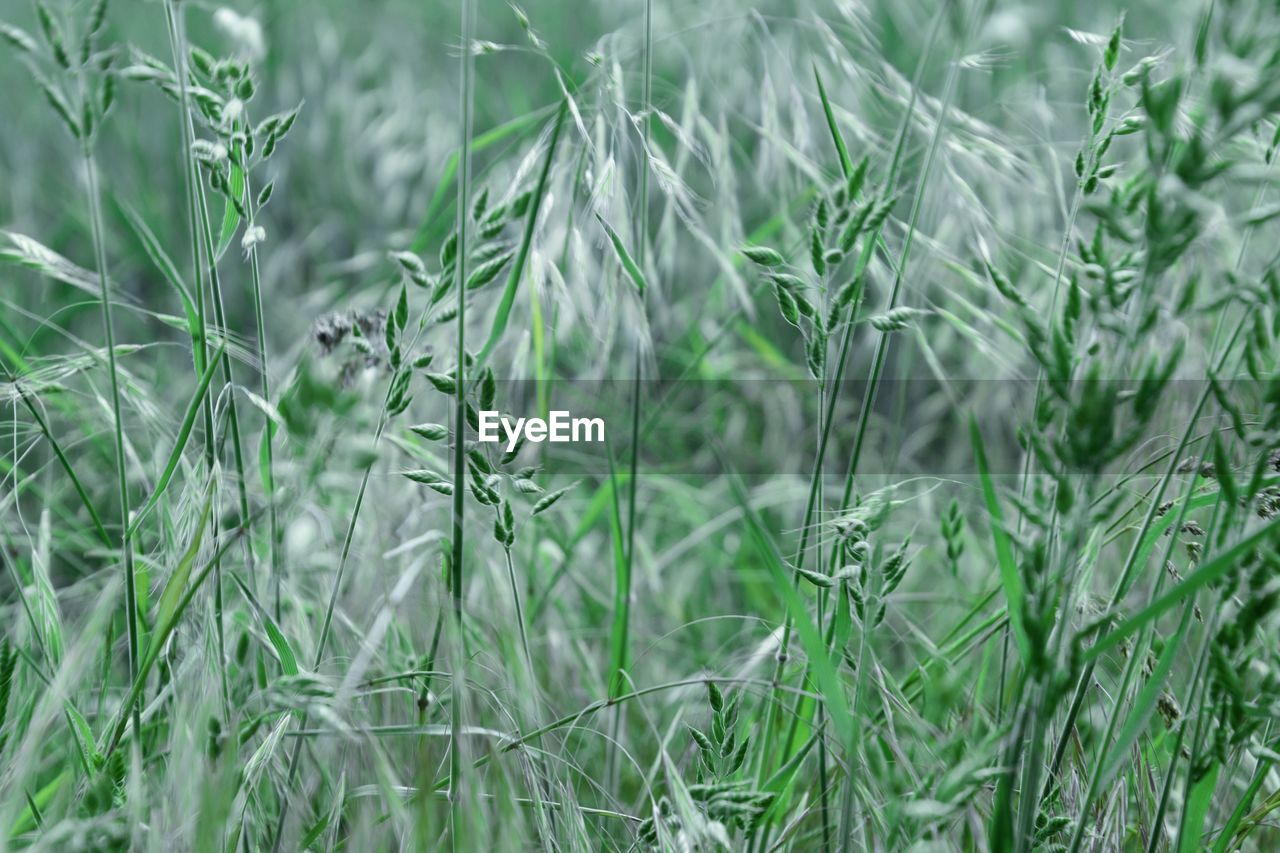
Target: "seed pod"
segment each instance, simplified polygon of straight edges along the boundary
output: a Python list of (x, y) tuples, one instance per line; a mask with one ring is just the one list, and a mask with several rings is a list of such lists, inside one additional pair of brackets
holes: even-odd
[(704, 753), (709, 757), (713, 757), (715, 753), (714, 748), (710, 739), (707, 735), (692, 726), (685, 724), (692, 738), (699, 748)]
[(869, 321), (873, 328), (883, 333), (890, 333), (902, 330), (911, 325), (915, 317), (921, 313), (916, 309), (903, 306), (894, 308), (883, 314), (872, 316)]
[(510, 207), (511, 215), (518, 218), (524, 216), (532, 199), (533, 191), (529, 190), (517, 196), (511, 203)]
[(492, 409), (496, 396), (496, 381), (492, 369), (486, 368), (481, 378), (479, 392), (479, 401), (481, 409)]
[(453, 485), (441, 475), (428, 469), (417, 469), (419, 470), (401, 471), (402, 475), (414, 482), (425, 485), (443, 495), (453, 495)]
[[(523, 432), (518, 438), (515, 444), (508, 450), (504, 451), (500, 459), (501, 464), (505, 466), (509, 464), (517, 458), (525, 443), (526, 438)], [(534, 484), (534, 491), (541, 491), (541, 489)], [(527, 492), (527, 488), (521, 490)]]
[(543, 491), (541, 487), (536, 484), (533, 480), (524, 478), (513, 479), (513, 484), (516, 490), (524, 494), (538, 494)]
[(37, 80), (39, 85), (47, 101), (62, 120), (73, 137), (79, 141), (82, 137), (82, 132), (77, 121), (72, 112), (70, 106), (61, 92), (48, 83), (42, 80)]
[(13, 47), (21, 52), (35, 54), (38, 50), (38, 44), (24, 30), (0, 21), (0, 38), (7, 42)]
[(1121, 36), (1123, 24), (1123, 17), (1120, 23), (1116, 26), (1111, 35), (1104, 53), (1104, 63), (1107, 70), (1110, 71), (1114, 70), (1117, 61), (1121, 46)]
[(429, 441), (437, 441), (442, 440), (448, 436), (449, 432), (448, 428), (442, 424), (432, 423), (424, 423), (409, 427), (410, 431), (423, 438)]
[(775, 295), (779, 308), (781, 314), (786, 321), (794, 326), (799, 326), (799, 312), (797, 306), (796, 301), (786, 289), (775, 283)]
[(42, 0), (37, 0), (36, 5), (37, 15), (42, 34), (56, 61), (64, 69), (70, 69), (71, 65), (70, 58), (67, 53), (61, 28), (48, 7)]
[(869, 170), (869, 156), (864, 156), (850, 175), (849, 179), (846, 186), (846, 194), (848, 202), (852, 203), (857, 200), (857, 197), (862, 188)]
[(531, 515), (537, 515), (545, 511), (555, 504), (562, 496), (570, 490), (574, 486), (570, 486), (551, 493), (539, 500), (534, 506)]
[(810, 250), (811, 262), (816, 273), (820, 277), (826, 274), (827, 267), (824, 256), (825, 252), (820, 230), (816, 228), (811, 231), (811, 241)]
[(778, 252), (771, 248), (762, 246), (747, 246), (740, 249), (742, 254), (755, 264), (766, 267), (777, 267), (784, 265), (784, 259)]
[(439, 258), (441, 267), (446, 269), (451, 267), (456, 258), (458, 243), (458, 235), (455, 229), (449, 236), (442, 245)]
[(799, 291), (805, 287), (805, 282), (797, 276), (791, 274), (779, 272), (770, 272), (767, 277), (775, 283), (793, 292)]
[(708, 699), (713, 711), (717, 713), (723, 712), (724, 706), (723, 695), (719, 688), (714, 681), (709, 680), (706, 682), (708, 690)]
[(426, 378), (436, 389), (442, 393), (450, 395), (455, 394), (457, 389), (457, 385), (455, 379), (450, 375), (439, 373), (427, 373)]
[(887, 220), (891, 212), (897, 201), (897, 196), (883, 199), (877, 204), (867, 220), (866, 226), (867, 230), (874, 232), (879, 230)]
[(797, 568), (796, 572), (815, 586), (824, 589), (829, 589), (835, 586), (836, 582), (832, 577), (815, 571), (801, 568)]
[(468, 291), (480, 288), (492, 282), (512, 258), (513, 252), (506, 252), (501, 255), (480, 265), (468, 278), (466, 287)]
[(807, 365), (812, 376), (821, 382), (825, 373), (827, 336), (816, 332), (811, 337), (806, 350), (806, 357)]

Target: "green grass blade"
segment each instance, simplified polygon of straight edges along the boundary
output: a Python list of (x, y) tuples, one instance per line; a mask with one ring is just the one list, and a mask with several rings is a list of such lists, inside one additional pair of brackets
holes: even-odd
[[(1134, 702), (1123, 729), (1113, 744), (1106, 749), (1106, 758), (1096, 784), (1090, 788), (1100, 790), (1111, 782), (1121, 765), (1129, 757), (1128, 752), (1144, 730), (1160, 698), (1165, 681), (1168, 677), (1176, 660), (1190, 624), (1193, 608), (1188, 604), (1175, 634), (1168, 639), (1143, 689)], [(1087, 811), (1090, 803), (1086, 803), (1081, 811)]]
[[(34, 404), (27, 393), (19, 392), (20, 396), (28, 410), (35, 419), (42, 433), (71, 482), (82, 504), (88, 512), (100, 540), (108, 547), (112, 547), (112, 542), (86, 488), (72, 466), (61, 445), (53, 434), (47, 421), (39, 407)], [(11, 376), (10, 381), (16, 385), (18, 381)]]
[(975, 416), (970, 416), (970, 433), (984, 501), (989, 516), (996, 559), (1011, 625), (1017, 647), (1024, 664), (1030, 659), (1030, 645), (1024, 622), (1025, 590), (1014, 557), (1010, 540), (1004, 526), (1004, 517), (994, 485), (991, 478), (982, 437)]
[(1112, 631), (1104, 635), (1084, 652), (1083, 660), (1091, 661), (1110, 650), (1189, 596), (1225, 576), (1240, 565), (1240, 560), (1245, 556), (1280, 532), (1280, 516), (1263, 525), (1228, 548), (1205, 562), (1163, 594), (1149, 603), (1139, 611), (1123, 621)]
[(621, 486), (614, 464), (612, 452), (609, 452), (609, 522), (611, 534), (614, 575), (613, 615), (610, 632), (610, 656), (608, 694), (610, 698), (616, 698), (628, 688), (625, 674), (628, 664), (628, 638), (630, 615), (631, 566), (627, 558), (620, 500)]
[(529, 252), (545, 192), (547, 180), (552, 165), (567, 112), (567, 102), (562, 104), (555, 123), (535, 189), (529, 204), (522, 240), (509, 272), (508, 279), (487, 339), (477, 356), (476, 368), (483, 366), (506, 329)]
[(635, 286), (639, 294), (643, 297), (647, 289), (645, 277), (618, 234), (600, 215), (596, 214), (597, 219), (607, 234), (616, 255), (622, 267)]
[(151, 669), (197, 591), (226, 551), (239, 536), (227, 536), (220, 547), (195, 578), (191, 580), (193, 566), (201, 548), (208, 525), (214, 490), (211, 479), (199, 520), (190, 542), (170, 577), (162, 594), (155, 626), (126, 700), (117, 710), (113, 724), (109, 726), (104, 746), (100, 751), (107, 757), (113, 753), (123, 734), (133, 708), (142, 692)]
[(812, 66), (814, 75), (828, 127), (838, 154), (842, 173), (846, 179), (852, 174), (854, 166), (851, 159), (846, 145), (835, 118), (833, 110), (829, 101), (824, 83), (815, 62)]
[[(241, 218), (233, 203), (228, 201), (225, 206), (224, 214), (214, 258), (214, 262), (222, 258), (231, 243), (240, 224)], [(230, 178), (231, 188), (230, 192), (233, 198), (241, 198), (244, 192), (245, 176), (240, 167), (232, 164)]]
[(281, 666), (282, 672), (287, 676), (294, 676), (300, 674), (296, 654), (277, 623), (268, 610), (263, 607), (251, 590), (237, 572), (226, 572), (236, 584), (259, 618)]
[[(435, 224), (443, 213), (448, 203), (449, 191), (453, 186), (458, 170), (458, 151), (450, 154), (420, 226), (411, 245), (411, 251), (420, 252), (429, 246)], [(556, 105), (552, 104), (510, 120), (471, 139), (469, 149), (473, 154), (480, 153), (497, 144), (520, 134), (527, 129), (536, 125), (556, 110)]]
[(201, 324), (194, 300), (189, 289), (183, 280), (175, 265), (145, 222), (133, 207), (125, 203), (117, 202), (117, 206), (126, 222), (146, 254), (161, 273), (166, 282), (174, 288), (182, 305), (188, 328), (198, 358), (203, 359), (203, 350), (200, 345), (201, 335)]
[(730, 481), (735, 501), (747, 524), (749, 531), (769, 571), (775, 592), (780, 596), (796, 630), (822, 694), (833, 727), (846, 747), (852, 750), (856, 735), (855, 722), (841, 681), (820, 632), (813, 622), (806, 606), (792, 580), (793, 574), (786, 566), (772, 538), (764, 528), (750, 503), (739, 478), (731, 475)]
[(225, 344), (215, 352), (199, 381), (197, 388), (188, 405), (164, 470), (152, 493), (143, 506), (138, 510), (126, 536), (132, 537), (146, 517), (154, 508), (167, 489), (178, 466), (193, 429), (195, 421), (210, 385), (215, 371), (225, 352)]
[(1204, 835), (1206, 821), (1210, 809), (1213, 804), (1213, 798), (1222, 766), (1221, 762), (1214, 761), (1211, 769), (1195, 782), (1188, 793), (1183, 817), (1182, 830), (1179, 847), (1179, 853), (1193, 853), (1203, 849), (1202, 839)]

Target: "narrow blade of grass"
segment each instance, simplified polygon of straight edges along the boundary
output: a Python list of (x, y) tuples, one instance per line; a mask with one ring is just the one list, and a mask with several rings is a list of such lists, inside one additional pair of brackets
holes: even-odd
[(1030, 645), (1024, 622), (1025, 598), (1025, 589), (1015, 561), (1010, 541), (1004, 526), (1004, 517), (990, 473), (982, 437), (975, 417), (970, 417), (970, 433), (985, 505), (988, 512), (996, 558), (1009, 616), (1017, 647), (1024, 664), (1030, 659)]
[(1205, 562), (1163, 594), (1123, 621), (1114, 629), (1100, 638), (1083, 653), (1084, 661), (1092, 661), (1108, 651), (1115, 648), (1127, 638), (1197, 591), (1222, 578), (1238, 567), (1243, 557), (1280, 532), (1280, 516), (1263, 525), (1228, 548)]
[(522, 240), (509, 272), (508, 279), (487, 339), (476, 358), (476, 369), (482, 367), (505, 331), (527, 260), (545, 192), (548, 177), (552, 165), (567, 112), (567, 103), (562, 103), (553, 128), (547, 151), (527, 213)]
[(195, 421), (210, 385), (215, 371), (225, 352), (225, 344), (215, 352), (199, 381), (195, 392), (188, 405), (173, 446), (162, 474), (150, 496), (136, 514), (128, 530), (127, 537), (132, 537), (142, 523), (154, 508), (166, 491), (179, 464), (193, 429)]

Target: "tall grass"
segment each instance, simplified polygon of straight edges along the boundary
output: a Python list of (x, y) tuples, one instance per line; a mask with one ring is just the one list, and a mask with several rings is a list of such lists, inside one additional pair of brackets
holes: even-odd
[[(1273, 164), (1280, 142), (1280, 13), (1253, 0), (1176, 0), (1164, 6), (956, 3), (717, 4), (343, 5), (214, 8), (167, 0), (152, 15), (121, 3), (43, 1), (3, 9), (1, 87), (12, 93), (0, 131), (0, 435), (0, 849), (1109, 850), (1271, 850), (1277, 845), (1280, 581), (1280, 279)], [(606, 419), (604, 443), (480, 442), (480, 411), (528, 418), (559, 410)]]

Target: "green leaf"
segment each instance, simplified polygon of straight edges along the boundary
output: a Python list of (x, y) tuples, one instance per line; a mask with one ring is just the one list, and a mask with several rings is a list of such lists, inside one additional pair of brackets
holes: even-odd
[(1221, 763), (1215, 760), (1210, 771), (1206, 773), (1193, 785), (1186, 798), (1184, 818), (1183, 823), (1184, 831), (1181, 837), (1179, 853), (1191, 853), (1204, 849), (1201, 840), (1204, 833), (1206, 820), (1218, 782)]
[[(232, 241), (240, 223), (241, 219), (235, 205), (229, 198), (226, 205), (217, 248), (215, 258), (220, 260)], [(245, 184), (244, 175), (239, 166), (232, 164), (231, 169), (231, 197), (238, 200), (243, 197)]]
[(981, 434), (975, 416), (970, 415), (970, 431), (984, 499), (988, 511), (996, 557), (1015, 641), (1024, 665), (1030, 660), (1030, 644), (1024, 621), (1024, 587), (1015, 562), (1011, 544), (1004, 527), (1004, 518), (989, 471)]
[[(189, 333), (194, 345), (199, 345), (202, 338), (202, 329), (191, 292), (183, 280), (176, 267), (145, 222), (133, 207), (123, 203), (117, 203), (129, 227), (152, 262), (178, 294), (187, 322)], [(203, 352), (199, 357), (203, 360)]]
[(842, 681), (827, 651), (825, 640), (813, 622), (803, 600), (794, 587), (791, 576), (772, 539), (763, 527), (754, 509), (749, 502), (739, 478), (735, 476), (730, 481), (736, 501), (770, 573), (775, 591), (782, 598), (804, 648), (809, 664), (824, 698), (826, 710), (842, 744), (852, 750), (855, 746), (857, 737), (856, 722), (851, 712)]
[(259, 605), (252, 592), (236, 572), (228, 572), (263, 623), (263, 627), (279, 661), (284, 675), (289, 676), (294, 676), (299, 674), (297, 658), (288, 641), (279, 627), (268, 611)]
[(194, 560), (210, 511), (214, 490), (214, 481), (212, 477), (208, 486), (193, 542), (168, 579), (158, 602), (154, 621), (156, 632), (148, 649), (148, 656), (158, 649), (157, 645), (165, 626), (173, 622), (189, 579)]
[(1129, 751), (1145, 729), (1148, 721), (1156, 707), (1163, 689), (1163, 685), (1177, 658), (1190, 623), (1194, 607), (1189, 604), (1185, 608), (1180, 624), (1175, 634), (1165, 642), (1164, 648), (1142, 691), (1134, 701), (1123, 729), (1115, 742), (1105, 750), (1106, 757), (1103, 770), (1096, 785), (1091, 782), (1091, 788), (1105, 789), (1121, 766), (1130, 759)]
[(1240, 540), (1234, 545), (1203, 563), (1195, 570), (1172, 588), (1127, 619), (1084, 652), (1085, 662), (1093, 660), (1114, 647), (1187, 597), (1239, 567), (1241, 559), (1268, 539), (1280, 532), (1280, 517), (1277, 517)]
[(829, 130), (838, 154), (842, 173), (847, 181), (853, 175), (853, 165), (848, 150), (838, 126), (821, 76), (815, 62), (812, 67)]
[(113, 721), (106, 729), (104, 745), (101, 751), (108, 759), (118, 744), (130, 719), (133, 706), (137, 702), (151, 670), (161, 650), (196, 593), (222, 555), (239, 536), (229, 536), (222, 541), (218, 552), (205, 565), (194, 579), (188, 583), (208, 525), (214, 482), (211, 477), (200, 519), (190, 542), (171, 575), (162, 594), (154, 630), (151, 636), (126, 700), (118, 706)]
[(83, 716), (70, 702), (65, 702), (64, 709), (70, 722), (84, 768), (95, 771), (101, 758), (96, 748), (92, 729)]
[(611, 242), (615, 252), (623, 268), (635, 285), (641, 296), (645, 294), (647, 287), (643, 274), (626, 248), (618, 234), (614, 230), (600, 215), (596, 214), (597, 219), (605, 230)]
[(16, 821), (10, 829), (8, 838), (11, 839), (30, 831), (38, 825), (38, 810), (49, 806), (53, 801), (65, 783), (73, 780), (72, 771), (65, 769), (32, 796), (28, 798), (28, 805), (20, 812)]
[(508, 324), (510, 315), (531, 247), (534, 232), (548, 177), (554, 158), (567, 109), (567, 102), (562, 102), (536, 186), (528, 206), (522, 240), (509, 273), (507, 282), (487, 338), (477, 357), (477, 367), (485, 362), (501, 338)]
[(211, 383), (214, 372), (225, 353), (225, 344), (216, 351), (206, 369), (188, 406), (165, 468), (152, 493), (143, 506), (135, 515), (126, 535), (132, 537), (146, 517), (154, 508), (167, 489), (180, 462), (183, 452), (192, 432), (197, 414)]

